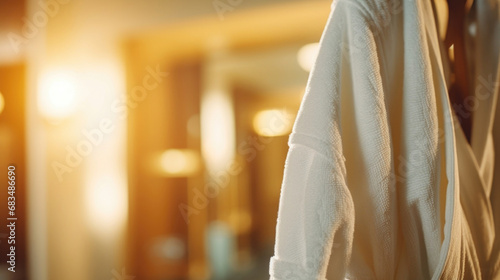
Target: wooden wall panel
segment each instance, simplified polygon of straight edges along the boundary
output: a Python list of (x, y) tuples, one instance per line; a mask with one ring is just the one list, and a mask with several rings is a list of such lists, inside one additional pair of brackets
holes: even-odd
[[(132, 274), (141, 279), (186, 279), (188, 274), (188, 260), (193, 252), (188, 247), (189, 239), (188, 226), (179, 210), (179, 205), (188, 201), (188, 186), (198, 177), (167, 177), (154, 173), (150, 166), (152, 155), (168, 149), (194, 149), (199, 151), (199, 139), (194, 139), (188, 134), (187, 125), (190, 118), (199, 114), (199, 65), (195, 62), (171, 66), (162, 63), (160, 69), (169, 73), (158, 89), (154, 89), (148, 97), (137, 107), (129, 109), (129, 141), (128, 145), (129, 161), (129, 228), (127, 266), (132, 268)], [(184, 256), (178, 260), (170, 260), (158, 254), (167, 238), (175, 238), (181, 241), (186, 250)], [(140, 83), (144, 74), (143, 67), (138, 67), (129, 73), (129, 84)]]
[[(25, 82), (26, 68), (23, 64), (4, 66), (0, 67), (0, 91), (5, 100), (5, 107), (0, 116), (0, 236), (0, 277), (6, 268), (7, 255), (11, 245), (15, 246), (15, 251), (16, 273), (6, 274), (10, 279), (26, 279), (27, 275), (26, 250), (27, 246), (26, 241), (26, 164), (25, 160), (26, 156), (25, 151), (26, 140), (25, 127)], [(7, 244), (7, 236), (10, 234), (6, 226), (9, 215), (7, 207), (8, 195), (7, 182), (7, 169), (9, 165), (15, 166), (15, 181), (16, 185), (15, 196), (15, 216), (17, 219), (15, 229), (15, 244)]]

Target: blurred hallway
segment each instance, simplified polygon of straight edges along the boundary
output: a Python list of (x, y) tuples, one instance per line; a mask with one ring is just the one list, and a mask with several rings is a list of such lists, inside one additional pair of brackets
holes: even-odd
[[(10, 234), (4, 225), (0, 233), (0, 279), (72, 280), (115, 279), (130, 277), (137, 279), (268, 279), (268, 264), (273, 252), (276, 219), (288, 137), (317, 51), (316, 47), (330, 9), (331, 1), (279, 0), (198, 1), (162, 0), (128, 1), (28, 0), (24, 1), (2, 0), (0, 4), (0, 166), (6, 174), (9, 166), (16, 166), (16, 273), (8, 273), (7, 244), (2, 238)], [(9, 193), (0, 192), (0, 203), (7, 207)], [(3, 210), (0, 217), (5, 222), (9, 213)]]

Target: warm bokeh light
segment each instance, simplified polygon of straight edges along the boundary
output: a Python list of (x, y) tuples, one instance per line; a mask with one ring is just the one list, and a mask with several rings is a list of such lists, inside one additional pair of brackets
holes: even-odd
[(273, 109), (269, 110), (265, 110), (258, 112), (255, 116), (253, 120), (253, 126), (256, 133), (262, 136), (273, 137), (285, 135), (289, 134), (291, 132), (293, 124), (293, 119), (288, 111), (281, 109)]
[(1, 92), (0, 93), (0, 115), (3, 111), (5, 106), (5, 104), (4, 98)]
[(162, 171), (168, 176), (188, 176), (194, 174), (199, 171), (200, 167), (200, 161), (198, 153), (193, 150), (170, 149), (165, 151), (160, 155), (159, 160), (159, 164)]
[(121, 183), (119, 178), (115, 178), (111, 176), (107, 176), (105, 177), (97, 178), (93, 181), (90, 181), (86, 188), (86, 207), (88, 219), (91, 226), (98, 235), (105, 237), (109, 236), (112, 237), (116, 235), (115, 233), (120, 230), (126, 221), (128, 208), (127, 207), (127, 202), (128, 198), (127, 193), (127, 189), (123, 186), (126, 184)]
[(454, 60), (454, 56), (455, 52), (454, 49), (454, 45), (452, 44), (448, 49), (448, 54), (451, 62), (455, 61)]
[(312, 68), (315, 62), (319, 49), (319, 43), (313, 43), (305, 45), (298, 51), (297, 58), (299, 64), (304, 70), (309, 72)]
[(216, 93), (209, 93), (202, 99), (201, 112), (202, 151), (207, 167), (213, 171), (223, 170), (229, 162), (233, 159), (235, 151), (235, 137), (234, 116), (233, 109), (230, 97), (223, 93)]
[(57, 70), (53, 70), (43, 73), (39, 82), (38, 97), (38, 107), (41, 114), (46, 118), (54, 120), (66, 118), (75, 112), (77, 103), (77, 91), (76, 78), (70, 71)]

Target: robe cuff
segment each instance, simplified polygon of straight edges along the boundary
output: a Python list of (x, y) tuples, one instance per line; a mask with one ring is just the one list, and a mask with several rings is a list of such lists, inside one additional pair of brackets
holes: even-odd
[(280, 260), (279, 261), (276, 257), (272, 257), (270, 261), (270, 280), (327, 280), (327, 279), (316, 274), (319, 273), (313, 269), (308, 270), (301, 267), (301, 265)]

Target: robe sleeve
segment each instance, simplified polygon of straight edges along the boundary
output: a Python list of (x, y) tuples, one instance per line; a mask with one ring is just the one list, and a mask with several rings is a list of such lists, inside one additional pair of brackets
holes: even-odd
[[(334, 1), (329, 17), (321, 39), (318, 57), (309, 77), (307, 88), (292, 132), (289, 138), (289, 149), (285, 165), (279, 208), (274, 255), (270, 262), (270, 280), (309, 279), (325, 279), (328, 268), (330, 279), (344, 279), (351, 256), (354, 226), (354, 204), (346, 182), (346, 167), (342, 149), (341, 124), (342, 110), (350, 110), (341, 108), (341, 96), (366, 94), (356, 91), (356, 79), (369, 79), (361, 73), (356, 74), (353, 65), (358, 68), (373, 67), (366, 58), (365, 45), (373, 39), (368, 22), (359, 8), (347, 1)], [(378, 69), (369, 69), (365, 72), (374, 72)]]

